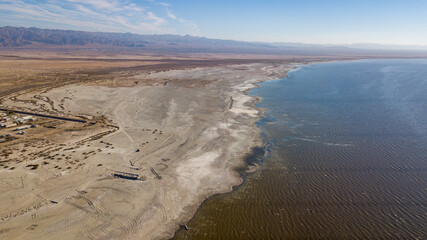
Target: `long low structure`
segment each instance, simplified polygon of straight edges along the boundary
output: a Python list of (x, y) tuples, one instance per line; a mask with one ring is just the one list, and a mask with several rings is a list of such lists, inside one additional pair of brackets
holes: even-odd
[(24, 125), (26, 126), (22, 126), (15, 128), (16, 129), (12, 131), (19, 131), (24, 130), (32, 127), (30, 126), (32, 125)]
[(12, 122), (3, 122), (5, 123), (0, 123), (0, 128), (8, 128), (17, 126), (17, 124)]
[(132, 180), (143, 180), (143, 177), (137, 174), (131, 173), (126, 172), (114, 171), (112, 175), (115, 177), (127, 179)]
[(9, 111), (21, 114), (25, 114), (30, 115), (41, 117), (50, 118), (59, 120), (70, 121), (75, 122), (86, 123), (87, 121), (79, 119), (70, 118), (66, 117), (62, 117), (49, 115), (36, 113), (22, 111), (9, 109), (0, 108), (0, 111), (11, 112)]

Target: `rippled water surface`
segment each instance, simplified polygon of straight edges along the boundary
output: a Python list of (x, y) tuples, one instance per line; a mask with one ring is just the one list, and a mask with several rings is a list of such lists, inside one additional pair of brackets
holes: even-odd
[(231, 193), (215, 196), (204, 203), (189, 224), (190, 231), (182, 230), (176, 234), (176, 239), (427, 239), (427, 60), (376, 60), (367, 61), (319, 64), (303, 67), (290, 73), (286, 79), (267, 81), (250, 93), (264, 98), (259, 106), (268, 109), (267, 116), (258, 123), (269, 152), (268, 157), (260, 157), (262, 169), (246, 178), (244, 184)]

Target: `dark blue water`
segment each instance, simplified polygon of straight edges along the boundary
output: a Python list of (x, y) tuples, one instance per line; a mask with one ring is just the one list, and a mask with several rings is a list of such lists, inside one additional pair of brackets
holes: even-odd
[(370, 60), (365, 61), (319, 64), (303, 67), (290, 73), (286, 79), (267, 81), (250, 93), (263, 97), (258, 106), (268, 109), (266, 116), (258, 124), (262, 131), (262, 136), (270, 154), (262, 160), (262, 169), (246, 178), (245, 183), (232, 193), (214, 197), (204, 203), (190, 223), (191, 230), (179, 232), (177, 238), (194, 239), (427, 239), (427, 60)]

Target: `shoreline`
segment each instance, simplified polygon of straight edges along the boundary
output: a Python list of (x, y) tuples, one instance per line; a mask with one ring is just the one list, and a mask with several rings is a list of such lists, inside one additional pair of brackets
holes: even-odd
[[(231, 184), (228, 190), (222, 192), (214, 191), (204, 195), (208, 195), (200, 201), (195, 205), (195, 210), (188, 212), (191, 216), (185, 223), (176, 228), (173, 234), (167, 239), (173, 239), (179, 231), (184, 231), (187, 223), (190, 222), (202, 204), (203, 204), (208, 200), (216, 196), (226, 194), (230, 194), (238, 188), (244, 183), (246, 177), (251, 174), (259, 170), (260, 166), (255, 163), (253, 166), (252, 163), (248, 162), (248, 158), (250, 158), (258, 155), (260, 153), (255, 153), (254, 150), (258, 148), (265, 148), (265, 147), (260, 135), (261, 130), (256, 124), (260, 119), (264, 117), (266, 109), (255, 106), (263, 99), (261, 97), (254, 95), (250, 95), (249, 92), (254, 89), (260, 87), (259, 84), (272, 79), (268, 76), (266, 79), (260, 80), (254, 83), (248, 83), (247, 85), (241, 93), (243, 97), (244, 96), (250, 99), (242, 103), (256, 111), (256, 116), (251, 125), (253, 130), (255, 130), (253, 144), (249, 146), (248, 151), (240, 153), (241, 157), (233, 163), (235, 165), (227, 170), (232, 172), (239, 181)], [(285, 65), (291, 65), (291, 68), (286, 70), (281, 77), (277, 78), (279, 79), (287, 77), (287, 73), (296, 69), (303, 65), (308, 65), (313, 63), (305, 64), (298, 64), (297, 67), (293, 67), (294, 62), (289, 64), (282, 64)]]
[[(332, 236), (330, 232), (324, 232), (328, 227), (335, 229), (333, 236), (349, 237), (363, 235), (367, 237), (422, 235), (422, 222), (414, 216), (422, 212), (422, 208), (409, 208), (399, 201), (390, 208), (387, 201), (379, 206), (368, 205), (373, 201), (383, 201), (385, 195), (393, 195), (394, 192), (375, 188), (368, 188), (371, 194), (365, 197), (367, 182), (377, 181), (385, 186), (397, 181), (395, 176), (389, 175), (387, 171), (378, 174), (371, 171), (378, 170), (378, 161), (367, 162), (356, 155), (352, 148), (356, 146), (365, 153), (389, 160), (387, 156), (371, 152), (381, 146), (390, 152), (394, 152), (393, 144), (400, 145), (394, 136), (399, 136), (407, 128), (397, 129), (392, 138), (388, 135), (380, 137), (384, 142), (378, 140), (377, 136), (359, 134), (378, 129), (376, 124), (382, 120), (384, 112), (378, 112), (372, 115), (371, 104), (380, 110), (384, 102), (389, 104), (392, 98), (399, 105), (400, 93), (394, 93), (389, 99), (380, 101), (374, 97), (378, 94), (377, 87), (384, 93), (406, 82), (407, 79), (390, 73), (414, 73), (414, 78), (422, 85), (422, 79), (419, 73), (425, 72), (417, 62), (380, 62), (369, 65), (363, 62), (324, 64), (313, 67), (303, 67), (301, 73), (290, 74), (287, 80), (273, 80), (260, 84), (264, 87), (253, 92), (265, 97), (264, 102), (258, 105), (269, 109), (258, 125), (263, 130), (262, 137), (266, 144), (273, 140), (270, 150), (272, 155), (265, 160), (263, 168), (253, 175), (249, 176), (242, 186), (229, 193), (214, 196), (202, 204), (195, 216), (188, 224), (191, 230), (177, 232), (175, 239), (230, 238), (246, 238), (268, 236), (315, 237), (320, 235), (327, 238)], [(397, 194), (405, 194), (415, 205), (422, 197), (422, 185), (419, 177), (411, 175), (413, 168), (405, 169), (405, 162), (396, 157), (392, 162), (385, 161), (385, 168), (395, 169), (395, 164), (401, 164), (400, 169), (406, 173), (397, 177), (404, 182), (411, 178), (413, 192), (403, 191), (397, 186), (393, 188)], [(393, 229), (389, 222), (389, 216), (397, 212), (413, 212), (406, 216), (408, 225)], [(422, 144), (406, 144), (406, 149), (414, 155), (413, 166), (421, 166), (424, 149)], [(340, 101), (344, 97), (342, 93), (349, 93), (353, 98), (353, 92), (347, 92), (348, 86), (354, 86), (356, 92), (369, 102), (349, 101), (357, 108), (348, 108), (349, 103)], [(340, 119), (342, 114), (349, 116), (358, 115), (359, 106), (363, 109), (368, 109), (362, 118), (369, 117), (370, 125), (361, 124), (358, 118)], [(419, 128), (411, 128), (408, 141), (420, 142)], [(365, 82), (377, 80), (372, 88), (365, 92)], [(396, 80), (388, 89), (384, 89), (385, 80)], [(355, 125), (361, 128), (349, 128), (348, 134), (342, 135), (342, 129)], [(352, 171), (360, 164), (369, 171)], [(320, 101), (331, 98), (337, 100), (332, 104)], [(322, 92), (314, 98), (321, 100), (313, 104), (313, 93)], [(378, 77), (377, 73), (382, 73), (387, 66), (387, 75)], [(393, 115), (401, 109), (393, 109), (393, 114), (386, 118), (394, 120)], [(343, 219), (342, 223), (333, 225), (335, 219)], [(343, 71), (334, 74), (336, 67), (342, 67)], [(358, 194), (349, 198), (349, 189)], [(325, 79), (331, 81), (332, 85), (324, 86)], [(348, 211), (354, 212), (357, 217), (346, 215)], [(407, 124), (408, 118), (396, 118)], [(353, 179), (361, 184), (352, 184), (348, 179)], [(336, 128), (331, 122), (336, 121), (340, 128)], [(372, 220), (372, 224), (357, 219)], [(278, 123), (268, 126), (270, 120)], [(331, 200), (329, 192), (336, 193)], [(360, 212), (361, 203), (366, 211)], [(354, 204), (354, 197), (358, 198), (358, 204)], [(324, 130), (331, 133), (321, 136)], [(419, 96), (418, 91), (409, 96)], [(349, 81), (348, 85), (336, 84)], [(338, 95), (334, 86), (339, 86)], [(304, 224), (295, 224), (295, 219)], [(347, 179), (337, 183), (336, 179)], [(337, 109), (335, 102), (341, 102)], [(353, 74), (361, 71), (361, 76)], [(341, 106), (345, 106), (346, 111), (342, 111)], [(300, 214), (307, 210), (303, 218)], [(290, 125), (289, 130), (282, 127)], [(332, 89), (333, 94), (325, 89)], [(401, 91), (407, 93), (406, 88)]]
[[(286, 77), (288, 73), (307, 65), (338, 61), (333, 60), (286, 63), (257, 63), (195, 68), (152, 72), (141, 72), (116, 79), (98, 80), (94, 82), (63, 85), (42, 90), (24, 91), (2, 98), (2, 104), (22, 110), (49, 113), (60, 116), (83, 116), (95, 125), (86, 124), (50, 122), (36, 129), (34, 134), (29, 130), (29, 140), (21, 139), (14, 144), (4, 145), (13, 150), (9, 157), (8, 165), (0, 170), (1, 177), (8, 185), (0, 196), (0, 229), (8, 229), (0, 232), (0, 238), (21, 239), (36, 238), (55, 239), (59, 236), (74, 238), (160, 239), (171, 238), (194, 217), (197, 210), (205, 201), (220, 194), (228, 194), (243, 185), (246, 175), (256, 171), (259, 166), (251, 167), (247, 160), (257, 148), (264, 147), (257, 124), (267, 110), (256, 106), (263, 98), (249, 93), (263, 82)], [(139, 181), (114, 177), (114, 172), (122, 172), (138, 175)], [(47, 136), (42, 132), (52, 128)], [(13, 179), (20, 179), (22, 186)]]
[[(38, 196), (42, 196), (48, 203), (16, 217), (0, 222), (0, 227), (14, 229), (1, 236), (24, 240), (30, 232), (18, 230), (24, 226), (31, 225), (31, 214), (37, 214), (37, 228), (31, 232), (32, 236), (41, 236), (45, 239), (55, 239), (59, 234), (76, 237), (92, 236), (96, 240), (104, 237), (145, 239), (158, 239), (171, 238), (178, 229), (192, 218), (202, 202), (213, 195), (232, 191), (234, 186), (241, 184), (243, 180), (236, 169), (245, 165), (244, 159), (254, 147), (262, 145), (256, 123), (262, 113), (254, 105), (260, 99), (247, 93), (259, 83), (277, 76), (281, 77), (294, 65), (278, 64), (242, 64), (228, 66), (175, 70), (137, 75), (126, 80), (130, 82), (148, 79), (152, 81), (152, 85), (136, 85), (130, 88), (88, 84), (68, 85), (42, 92), (27, 92), (5, 99), (3, 104), (21, 109), (30, 109), (44, 111), (46, 107), (62, 112), (67, 115), (105, 116), (116, 129), (107, 134), (92, 140), (91, 135), (103, 132), (85, 132), (73, 130), (62, 136), (57, 136), (59, 151), (68, 159), (82, 159), (82, 166), (73, 170), (67, 162), (55, 161), (56, 167), (70, 169), (58, 171), (49, 164), (30, 172), (20, 163), (12, 165), (15, 170), (2, 174), (20, 176), (24, 183), (33, 182), (33, 191), (23, 188), (30, 203), (18, 203), (11, 211), (20, 211), (36, 204)], [(129, 172), (142, 176), (142, 182), (111, 178), (112, 171)], [(27, 149), (25, 155), (41, 151), (43, 144), (35, 149)], [(19, 193), (14, 190), (2, 197), (13, 197)], [(42, 163), (43, 158), (36, 158), (30, 162), (36, 164)], [(46, 233), (46, 228), (56, 226), (55, 232)], [(50, 107), (40, 101), (45, 99), (50, 102)], [(64, 217), (69, 220), (64, 229)], [(87, 138), (83, 146), (78, 143)], [(126, 81), (119, 84), (126, 86)]]
[(257, 116), (255, 120), (252, 124), (252, 128), (257, 130), (256, 136), (255, 136), (257, 143), (251, 146), (248, 152), (242, 154), (240, 160), (236, 161), (237, 165), (230, 170), (235, 172), (237, 176), (241, 181), (233, 186), (232, 184), (230, 191), (220, 192), (216, 192), (212, 193), (206, 198), (198, 204), (196, 209), (189, 220), (183, 225), (176, 229), (174, 235), (170, 239), (174, 239), (177, 233), (181, 231), (185, 231), (186, 224), (192, 220), (198, 209), (210, 199), (215, 197), (219, 195), (231, 194), (244, 184), (246, 178), (250, 175), (259, 170), (261, 166), (255, 162), (248, 161), (251, 158), (256, 158), (260, 153), (256, 152), (257, 149), (262, 149), (262, 156), (266, 154), (266, 147), (264, 143), (261, 138), (260, 134), (262, 130), (258, 127), (257, 123), (263, 118), (265, 113), (267, 109), (255, 106), (256, 104), (262, 101), (262, 97), (255, 95), (251, 95), (250, 92), (254, 89), (259, 88), (261, 83), (272, 80), (279, 80), (287, 77), (289, 72), (294, 71), (300, 68), (300, 67), (317, 63), (324, 63), (322, 62), (317, 62), (313, 63), (301, 63), (294, 65), (294, 63), (290, 64), (290, 68), (284, 72), (282, 76), (275, 79), (269, 78), (253, 83), (248, 84), (248, 87), (244, 90), (242, 94), (251, 98), (252, 99), (246, 102), (245, 103), (257, 111)]
[(265, 117), (265, 114), (268, 109), (256, 106), (256, 104), (262, 101), (262, 97), (255, 95), (250, 95), (250, 91), (254, 89), (263, 87), (259, 85), (268, 81), (280, 80), (286, 78), (290, 72), (299, 70), (301, 67), (316, 64), (342, 62), (362, 61), (367, 59), (353, 59), (349, 60), (333, 60), (319, 61), (300, 63), (288, 63), (289, 67), (283, 74), (285, 75), (274, 78), (270, 77), (259, 81), (255, 83), (251, 83), (243, 92), (244, 95), (252, 98), (251, 100), (246, 102), (249, 106), (257, 111), (257, 115), (256, 119), (252, 124), (253, 128), (257, 131), (256, 137), (259, 142), (258, 144), (254, 144), (249, 150), (249, 151), (243, 154), (239, 161), (238, 166), (232, 169), (238, 176), (237, 177), (242, 181), (230, 187), (229, 191), (213, 193), (198, 204), (196, 209), (193, 213), (191, 217), (187, 222), (176, 229), (173, 236), (167, 239), (175, 239), (176, 235), (181, 231), (186, 231), (185, 227), (193, 218), (199, 208), (209, 200), (220, 195), (231, 194), (235, 191), (239, 189), (244, 183), (246, 178), (250, 175), (258, 171), (262, 167), (256, 163), (252, 164), (253, 163), (248, 162), (248, 158), (257, 157), (260, 153), (254, 152), (258, 148), (262, 148), (263, 153), (264, 157), (267, 152), (265, 144), (261, 138), (260, 134), (262, 130), (259, 128), (257, 124), (261, 119)]

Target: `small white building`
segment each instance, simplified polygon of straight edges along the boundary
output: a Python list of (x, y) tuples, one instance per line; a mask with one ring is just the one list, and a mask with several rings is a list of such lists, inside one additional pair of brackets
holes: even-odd
[(16, 118), (16, 122), (20, 123), (20, 124), (30, 121), (35, 121), (36, 119), (35, 117), (31, 116), (23, 116), (25, 117), (21, 117), (17, 119)]

